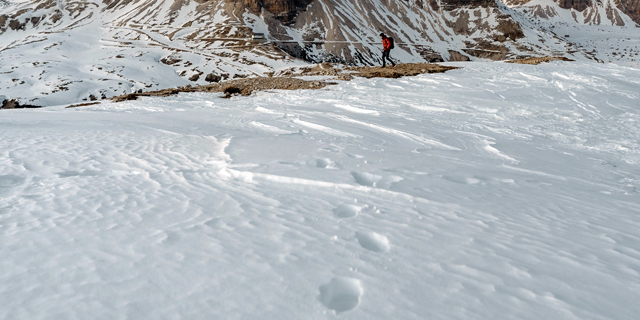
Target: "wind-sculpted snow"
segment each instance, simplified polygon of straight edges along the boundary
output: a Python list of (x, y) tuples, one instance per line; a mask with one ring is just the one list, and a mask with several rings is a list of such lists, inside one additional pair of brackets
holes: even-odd
[(196, 93), (67, 109), (61, 107), (2, 111), (0, 125), (0, 319), (126, 318), (241, 319), (635, 319), (640, 312), (640, 181), (639, 70), (604, 64), (554, 62), (537, 66), (497, 63), (475, 63), (444, 73), (394, 79), (359, 79), (318, 90), (260, 92), (248, 97), (219, 98), (220, 94)]

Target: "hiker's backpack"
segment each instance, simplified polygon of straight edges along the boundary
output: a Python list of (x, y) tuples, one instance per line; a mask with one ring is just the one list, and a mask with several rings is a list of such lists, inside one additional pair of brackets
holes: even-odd
[(388, 38), (390, 42), (390, 47), (388, 48), (393, 49), (394, 49), (394, 39), (392, 37), (388, 37)]

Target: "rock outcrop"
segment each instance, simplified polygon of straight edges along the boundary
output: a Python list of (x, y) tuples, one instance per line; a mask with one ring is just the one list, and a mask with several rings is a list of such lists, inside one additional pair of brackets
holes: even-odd
[(40, 108), (40, 106), (33, 105), (27, 104), (20, 104), (18, 100), (14, 99), (2, 99), (2, 101), (0, 101), (0, 109), (11, 109), (32, 108)]
[(632, 18), (636, 23), (640, 24), (640, 0), (619, 0), (618, 2), (618, 6), (621, 10), (623, 12)]
[(495, 0), (440, 0), (440, 7), (446, 10), (452, 10), (464, 7), (470, 7), (474, 8), (481, 7), (485, 8), (490, 7), (496, 7), (497, 5)]
[(592, 1), (590, 0), (557, 0), (558, 5), (562, 8), (565, 9), (573, 9), (581, 12), (585, 10), (588, 7), (592, 6)]
[(275, 18), (286, 24), (290, 24), (294, 22), (298, 10), (301, 10), (310, 4), (314, 0), (238, 0), (226, 0), (232, 2), (239, 2), (251, 12), (259, 15), (263, 9), (270, 13), (274, 14)]

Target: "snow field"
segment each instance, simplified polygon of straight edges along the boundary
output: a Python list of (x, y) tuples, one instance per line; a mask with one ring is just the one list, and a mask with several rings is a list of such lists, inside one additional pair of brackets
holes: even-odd
[(0, 319), (92, 318), (103, 319), (149, 318), (226, 319), (491, 319), (634, 319), (640, 310), (636, 303), (640, 298), (640, 200), (640, 162), (638, 96), (640, 70), (612, 65), (581, 63), (554, 63), (536, 66), (472, 62), (447, 73), (395, 79), (357, 79), (320, 90), (260, 92), (252, 96), (220, 99), (218, 94), (198, 93), (71, 109), (3, 110), (0, 126), (0, 256)]

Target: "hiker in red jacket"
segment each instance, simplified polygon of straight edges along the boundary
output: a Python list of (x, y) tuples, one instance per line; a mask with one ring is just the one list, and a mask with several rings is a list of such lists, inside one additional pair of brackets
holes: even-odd
[(380, 33), (380, 38), (381, 36), (383, 44), (383, 48), (382, 63), (383, 63), (382, 68), (386, 67), (386, 60), (384, 59), (388, 59), (390, 63), (394, 66), (395, 66), (395, 64), (391, 59), (389, 55), (391, 50), (394, 46), (393, 44), (393, 40), (385, 35), (384, 33)]

